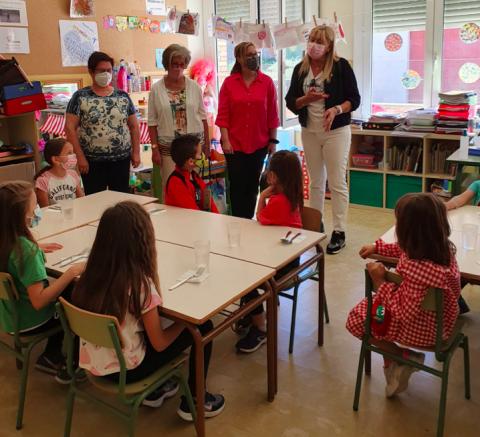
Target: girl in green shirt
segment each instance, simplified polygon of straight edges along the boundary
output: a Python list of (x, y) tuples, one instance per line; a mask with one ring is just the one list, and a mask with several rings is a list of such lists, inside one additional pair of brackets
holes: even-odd
[[(0, 271), (9, 273), (12, 277), (19, 296), (17, 304), (19, 315), (18, 329), (23, 333), (32, 334), (59, 324), (58, 320), (54, 318), (55, 301), (75, 277), (79, 275), (84, 269), (84, 263), (73, 265), (57, 280), (50, 285), (46, 273), (44, 251), (49, 252), (60, 249), (62, 246), (55, 244), (38, 245), (29, 229), (39, 223), (40, 217), (39, 209), (32, 185), (21, 181), (0, 183)], [(39, 358), (36, 365), (37, 369), (56, 375), (65, 361), (61, 350), (63, 337), (63, 332), (49, 338), (45, 351)], [(12, 308), (10, 301), (0, 300), (0, 330), (11, 333), (15, 330)]]
[(455, 209), (465, 205), (473, 202), (473, 205), (479, 206), (480, 200), (480, 180), (477, 180), (470, 185), (467, 190), (449, 200), (446, 204), (447, 210)]

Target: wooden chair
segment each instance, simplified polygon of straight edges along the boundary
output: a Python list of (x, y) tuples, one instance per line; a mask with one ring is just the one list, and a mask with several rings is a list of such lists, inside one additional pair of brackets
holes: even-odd
[(22, 429), (23, 424), (23, 417), (27, 383), (30, 358), (33, 347), (49, 337), (62, 331), (60, 324), (58, 327), (48, 329), (40, 333), (30, 335), (19, 332), (19, 326), (20, 316), (18, 306), (19, 296), (13, 280), (10, 274), (1, 272), (0, 275), (0, 300), (8, 307), (12, 317), (13, 325), (13, 333), (7, 333), (13, 336), (13, 347), (8, 343), (4, 341), (0, 341), (0, 348), (13, 355), (16, 359), (17, 367), (21, 373), (18, 408), (17, 413), (16, 430)]
[[(129, 437), (134, 436), (135, 425), (139, 407), (145, 398), (169, 379), (173, 378), (179, 382), (182, 394), (186, 397), (190, 410), (195, 417), (195, 408), (190, 390), (180, 368), (187, 358), (187, 354), (183, 354), (144, 379), (134, 383), (126, 384), (126, 374), (127, 370), (123, 353), (119, 331), (119, 323), (116, 317), (97, 314), (80, 309), (60, 298), (57, 308), (65, 333), (65, 338), (67, 346), (67, 367), (69, 374), (73, 376), (69, 389), (67, 400), (67, 411), (64, 435), (66, 437), (70, 435), (75, 396), (78, 395), (97, 405), (102, 407), (115, 414), (127, 422)], [(118, 384), (103, 377), (97, 377), (87, 372), (89, 380), (97, 389), (111, 394), (126, 408), (120, 408), (113, 403), (108, 402), (90, 390), (86, 390), (77, 385), (73, 363), (73, 352), (75, 335), (93, 344), (115, 350), (120, 366), (120, 375)]]
[[(462, 348), (464, 352), (464, 372), (465, 398), (470, 400), (470, 379), (469, 356), (468, 338), (462, 331), (464, 320), (458, 319), (451, 335), (445, 342), (442, 338), (443, 326), (443, 289), (430, 288), (422, 304), (423, 309), (434, 312), (436, 317), (436, 334), (435, 345), (430, 348), (418, 348), (435, 354), (435, 359), (443, 365), (441, 370), (436, 369), (390, 353), (382, 350), (370, 343), (371, 337), (371, 317), (373, 285), (370, 276), (366, 270), (366, 295), (368, 302), (365, 326), (365, 334), (362, 342), (358, 368), (353, 408), (356, 412), (358, 410), (364, 363), (367, 355), (372, 351), (378, 353), (399, 363), (411, 366), (441, 378), (442, 382), (437, 429), (437, 437), (443, 437), (445, 416), (449, 366), (452, 357), (458, 347)], [(403, 281), (398, 274), (387, 271), (387, 281), (399, 284)]]
[[(310, 267), (304, 270), (299, 274), (288, 282), (278, 294), (278, 295), (286, 298), (292, 300), (292, 307), (291, 326), (289, 344), (289, 353), (293, 353), (296, 319), (296, 315), (298, 295), (299, 288), (302, 283), (308, 280), (313, 280), (318, 282), (319, 278), (318, 272), (319, 270), (318, 263), (314, 268)], [(311, 231), (319, 232), (322, 221), (322, 215), (319, 210), (309, 207), (303, 207), (302, 216), (303, 229)], [(327, 302), (325, 297), (323, 310), (324, 310), (326, 324), (329, 323), (329, 316)], [(294, 289), (290, 293), (290, 289)]]

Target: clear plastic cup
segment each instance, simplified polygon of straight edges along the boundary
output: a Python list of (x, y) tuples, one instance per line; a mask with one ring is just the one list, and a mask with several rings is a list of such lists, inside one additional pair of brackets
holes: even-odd
[(65, 199), (58, 202), (61, 208), (62, 213), (64, 218), (67, 220), (72, 220), (74, 216), (74, 199)]
[(462, 225), (462, 242), (464, 250), (475, 250), (477, 244), (478, 228), (479, 228), (477, 224), (466, 223)]
[(202, 271), (209, 272), (210, 242), (209, 240), (196, 240), (193, 246), (194, 250), (195, 262), (195, 270), (197, 271), (202, 268), (205, 269)]
[(233, 222), (234, 223), (229, 223), (227, 226), (229, 247), (233, 248), (238, 247), (240, 246), (241, 232), (241, 225), (242, 224)]

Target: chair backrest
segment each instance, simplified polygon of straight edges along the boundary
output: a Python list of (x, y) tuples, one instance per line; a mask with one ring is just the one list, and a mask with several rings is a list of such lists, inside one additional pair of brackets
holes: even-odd
[(320, 211), (314, 208), (304, 206), (301, 215), (302, 219), (303, 229), (311, 231), (320, 232), (321, 225), (322, 219), (322, 215)]
[(118, 319), (112, 316), (97, 314), (81, 309), (66, 301), (64, 298), (60, 297), (59, 299), (71, 330), (74, 334), (91, 343), (103, 347), (115, 349), (114, 342), (111, 333), (111, 325), (115, 326), (118, 337), (119, 335), (119, 326)]
[(9, 274), (4, 272), (0, 272), (0, 300), (12, 301), (13, 300), (18, 300), (19, 296), (14, 283), (12, 276)]

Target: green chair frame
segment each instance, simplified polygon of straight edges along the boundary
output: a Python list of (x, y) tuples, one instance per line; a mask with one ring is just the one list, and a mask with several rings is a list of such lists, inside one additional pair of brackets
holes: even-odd
[[(277, 294), (292, 301), (292, 308), (291, 323), (289, 343), (289, 354), (293, 354), (294, 340), (295, 336), (296, 318), (298, 295), (299, 290), (302, 283), (309, 280), (319, 281), (319, 267), (317, 263), (316, 268), (308, 268), (302, 271), (284, 286)], [(318, 232), (320, 228), (322, 220), (322, 215), (319, 210), (304, 206), (302, 212), (302, 217), (303, 229)], [(324, 309), (325, 321), (328, 325), (330, 321), (327, 302), (325, 295), (323, 311)]]
[[(181, 392), (185, 397), (195, 420), (195, 408), (191, 392), (179, 366), (185, 362), (187, 355), (183, 354), (173, 361), (159, 369), (153, 374), (138, 382), (127, 384), (126, 379), (127, 368), (125, 363), (119, 331), (119, 322), (115, 317), (97, 314), (83, 310), (60, 298), (57, 308), (64, 331), (67, 350), (67, 369), (72, 378), (69, 388), (67, 399), (67, 410), (64, 436), (69, 437), (71, 430), (74, 402), (76, 395), (104, 408), (124, 420), (127, 424), (129, 437), (133, 437), (139, 408), (145, 398), (170, 378), (175, 379), (180, 385)], [(93, 344), (115, 350), (120, 366), (119, 383), (114, 382), (102, 377), (96, 377), (88, 373), (89, 380), (94, 386), (102, 391), (115, 395), (116, 404), (121, 403), (122, 408), (99, 397), (93, 392), (77, 385), (76, 378), (80, 369), (74, 370), (74, 341), (75, 335)]]
[(20, 332), (19, 328), (20, 316), (18, 306), (19, 295), (14, 283), (13, 279), (9, 273), (0, 272), (0, 299), (9, 303), (12, 313), (13, 333), (7, 333), (13, 336), (13, 348), (8, 342), (0, 341), (0, 348), (14, 356), (16, 360), (17, 369), (21, 370), (19, 397), (17, 412), (16, 429), (18, 430), (23, 427), (23, 418), (29, 367), (31, 352), (36, 345), (53, 335), (58, 333), (62, 330), (61, 326), (48, 329), (41, 333), (30, 335)]
[[(420, 348), (423, 350), (434, 353), (436, 360), (442, 364), (441, 370), (404, 358), (382, 350), (371, 343), (371, 317), (373, 284), (367, 270), (365, 276), (365, 291), (367, 299), (367, 314), (365, 324), (365, 333), (362, 340), (355, 391), (353, 410), (358, 411), (364, 363), (369, 360), (370, 353), (375, 352), (399, 363), (411, 366), (441, 378), (441, 390), (437, 428), (437, 437), (442, 437), (444, 433), (447, 391), (450, 362), (457, 348), (461, 347), (464, 352), (464, 372), (465, 398), (470, 400), (470, 371), (468, 337), (462, 332), (463, 322), (459, 318), (451, 335), (445, 342), (442, 338), (443, 328), (443, 289), (429, 288), (422, 305), (423, 309), (435, 312), (436, 318), (436, 334), (435, 345), (430, 348)], [(386, 280), (398, 284), (402, 282), (401, 276), (393, 272), (387, 271)]]

